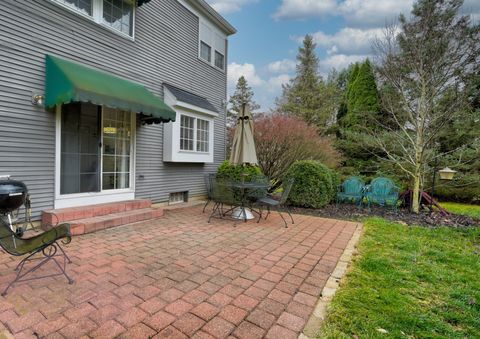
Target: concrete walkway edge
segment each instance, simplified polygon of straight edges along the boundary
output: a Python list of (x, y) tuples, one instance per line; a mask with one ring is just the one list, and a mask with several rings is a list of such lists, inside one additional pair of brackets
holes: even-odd
[(328, 307), (338, 288), (342, 279), (345, 275), (350, 264), (353, 256), (356, 252), (356, 248), (363, 230), (363, 225), (359, 222), (353, 234), (330, 277), (327, 281), (321, 293), (318, 301), (312, 314), (304, 328), (303, 332), (299, 335), (298, 339), (306, 339), (315, 338), (319, 336), (328, 311)]

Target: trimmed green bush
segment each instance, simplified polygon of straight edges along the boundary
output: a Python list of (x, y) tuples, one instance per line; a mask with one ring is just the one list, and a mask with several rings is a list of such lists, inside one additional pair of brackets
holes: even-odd
[(252, 180), (253, 177), (262, 173), (261, 169), (257, 166), (245, 165), (236, 165), (230, 164), (228, 160), (225, 160), (219, 167), (217, 171), (217, 178), (230, 180), (235, 181), (241, 181), (243, 180), (247, 182)]
[(330, 169), (318, 161), (308, 160), (294, 162), (285, 175), (285, 180), (293, 178), (295, 182), (288, 199), (291, 204), (300, 207), (315, 208), (319, 208), (323, 207), (329, 203), (335, 198), (337, 183), (339, 183), (339, 176)]

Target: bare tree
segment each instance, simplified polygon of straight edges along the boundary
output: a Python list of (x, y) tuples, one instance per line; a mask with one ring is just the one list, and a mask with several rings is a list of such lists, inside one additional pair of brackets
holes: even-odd
[(387, 156), (388, 160), (398, 166), (411, 178), (413, 186), (412, 210), (418, 214), (420, 206), (420, 194), (429, 163), (434, 156), (441, 156), (436, 149), (436, 142), (440, 132), (446, 125), (459, 118), (460, 114), (468, 114), (466, 109), (467, 95), (465, 89), (479, 64), (480, 36), (479, 26), (471, 24), (469, 16), (459, 16), (459, 10), (463, 0), (419, 0), (413, 7), (412, 14), (408, 21), (403, 15), (399, 17), (400, 27), (391, 26), (386, 29), (384, 38), (376, 41), (374, 47), (377, 57), (379, 79), (382, 83), (391, 86), (393, 90), (383, 92), (382, 103), (392, 117), (395, 126), (382, 126), (387, 133), (375, 133), (372, 138)]

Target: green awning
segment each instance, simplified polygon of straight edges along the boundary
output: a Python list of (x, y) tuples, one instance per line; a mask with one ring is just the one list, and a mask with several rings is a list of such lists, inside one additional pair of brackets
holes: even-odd
[(142, 115), (147, 123), (155, 123), (175, 121), (176, 113), (159, 98), (142, 85), (91, 67), (49, 55), (46, 55), (45, 107), (50, 108), (60, 104), (66, 104), (72, 102), (86, 102), (138, 113)]

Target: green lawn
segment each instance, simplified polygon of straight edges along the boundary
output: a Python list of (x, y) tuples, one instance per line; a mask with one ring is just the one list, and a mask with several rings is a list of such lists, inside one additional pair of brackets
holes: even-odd
[[(389, 222), (380, 218), (372, 218), (365, 221), (365, 230), (359, 245), (359, 255), (355, 257), (351, 268), (332, 302), (328, 317), (318, 338), (409, 338), (480, 338), (480, 229), (463, 230), (444, 228), (432, 229), (406, 226)], [(389, 331), (382, 334), (378, 329)]]
[(448, 211), (457, 214), (465, 215), (470, 216), (476, 218), (480, 218), (480, 205), (475, 205), (465, 204), (450, 202), (441, 202), (440, 205)]

